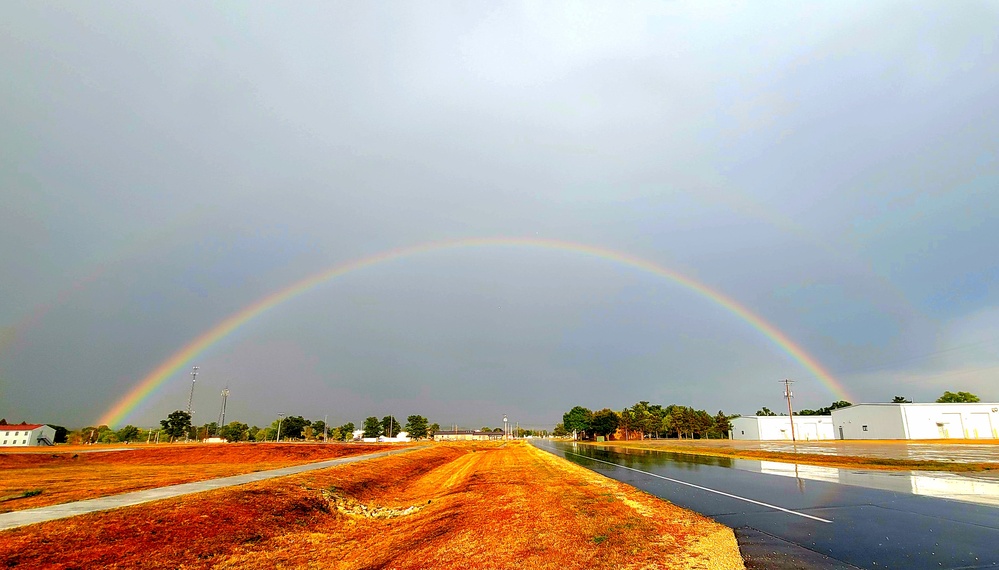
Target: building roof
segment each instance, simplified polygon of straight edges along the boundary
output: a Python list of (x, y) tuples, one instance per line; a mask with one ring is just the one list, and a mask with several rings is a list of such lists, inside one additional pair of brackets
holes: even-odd
[(29, 424), (23, 423), (21, 424), (14, 424), (0, 425), (0, 431), (30, 431), (38, 428), (43, 426), (43, 424)]
[(860, 403), (845, 407), (836, 409), (846, 409), (861, 406), (880, 406), (884, 407), (893, 406), (904, 406), (908, 407), (929, 406), (956, 406), (960, 405), (985, 406), (999, 406), (999, 403), (982, 401), (984, 402), (918, 402), (894, 403), (890, 402)]
[[(781, 419), (787, 419), (791, 416), (784, 415), (768, 416), (742, 416), (731, 418), (730, 421), (734, 421), (744, 419), (771, 421), (775, 421)], [(796, 421), (812, 418), (819, 419), (827, 419), (832, 417), (829, 415), (802, 415), (796, 414), (793, 416)]]

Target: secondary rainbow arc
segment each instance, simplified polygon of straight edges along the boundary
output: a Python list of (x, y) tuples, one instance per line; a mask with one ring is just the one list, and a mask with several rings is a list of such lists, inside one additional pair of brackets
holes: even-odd
[(606, 248), (567, 241), (537, 238), (518, 238), (496, 237), (431, 242), (418, 245), (393, 249), (338, 265), (298, 281), (239, 310), (195, 338), (158, 365), (101, 416), (99, 424), (116, 425), (123, 422), (156, 392), (160, 386), (183, 369), (195, 358), (259, 315), (328, 281), (366, 267), (419, 254), (450, 249), (495, 246), (530, 247), (572, 252), (596, 257), (648, 272), (667, 279), (697, 293), (729, 311), (753, 327), (818, 378), (840, 400), (850, 400), (848, 393), (820, 363), (775, 326), (733, 299), (692, 278), (650, 261), (625, 253)]

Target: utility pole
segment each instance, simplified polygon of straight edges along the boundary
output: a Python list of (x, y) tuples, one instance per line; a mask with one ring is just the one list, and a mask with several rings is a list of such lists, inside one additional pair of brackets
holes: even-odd
[(283, 420), (283, 418), (285, 414), (283, 413), (279, 413), (279, 423), (277, 431), (276, 442), (278, 443), (280, 442), (281, 424)]
[(328, 415), (327, 413), (324, 417), (324, 443), (328, 443)]
[(504, 439), (509, 439), (508, 418), (505, 414), (503, 418), (504, 424)]
[(790, 389), (790, 384), (795, 382), (790, 380), (786, 379), (779, 382), (784, 384), (785, 388), (784, 396), (787, 401), (789, 417), (791, 425), (791, 430), (792, 442), (795, 442), (796, 440), (793, 421), (793, 413), (791, 403), (791, 399), (793, 395)]
[(219, 420), (217, 424), (216, 436), (220, 435), (221, 429), (223, 428), (226, 409), (227, 398), (229, 394), (228, 384), (222, 391), (221, 393), (222, 399), (222, 403)]

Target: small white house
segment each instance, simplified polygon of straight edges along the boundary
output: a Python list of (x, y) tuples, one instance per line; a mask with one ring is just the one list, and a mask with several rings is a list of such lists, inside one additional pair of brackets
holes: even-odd
[[(789, 416), (744, 416), (731, 419), (732, 427), (730, 434), (730, 439), (741, 440), (771, 441), (776, 440), (792, 441), (791, 424)], [(834, 433), (832, 420), (830, 416), (796, 416), (794, 418), (794, 440), (799, 441), (805, 441), (834, 439)]]
[(999, 403), (877, 403), (873, 404), (859, 404), (831, 411), (838, 439), (999, 439)]
[(53, 445), (55, 437), (55, 429), (49, 426), (40, 424), (22, 424), (12, 425), (0, 425), (0, 446), (10, 447), (13, 446), (34, 446)]

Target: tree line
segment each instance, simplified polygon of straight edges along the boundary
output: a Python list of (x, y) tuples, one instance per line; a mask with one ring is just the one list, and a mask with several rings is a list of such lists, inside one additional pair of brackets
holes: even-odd
[[(76, 431), (69, 431), (64, 428), (62, 434), (57, 430), (57, 442), (80, 443), (170, 442), (181, 440), (202, 440), (212, 437), (219, 437), (231, 442), (259, 442), (276, 441), (280, 435), (280, 441), (350, 441), (357, 429), (352, 421), (338, 426), (329, 425), (323, 420), (309, 420), (300, 415), (281, 418), (264, 427), (233, 421), (221, 426), (216, 422), (199, 425), (192, 424), (190, 415), (186, 411), (176, 410), (160, 421), (160, 428), (147, 429), (131, 425), (115, 430), (106, 425), (88, 426)], [(421, 415), (410, 415), (403, 424), (390, 415), (379, 420), (376, 416), (367, 418), (362, 426), (364, 437), (397, 436), (402, 431), (407, 431), (412, 439), (430, 438), (439, 428), (438, 424), (429, 424), (427, 418)]]
[(683, 439), (704, 438), (727, 438), (731, 427), (730, 419), (738, 416), (725, 415), (720, 409), (715, 415), (683, 405), (671, 404), (664, 406), (643, 400), (618, 412), (609, 408), (604, 408), (595, 412), (581, 406), (576, 406), (564, 414), (562, 423), (556, 425), (552, 433), (556, 436), (566, 436), (575, 434), (577, 438), (587, 439), (599, 436), (606, 437), (614, 436), (624, 439), (637, 439), (670, 437)]
[[(976, 395), (972, 393), (964, 391), (953, 392), (945, 391), (940, 397), (935, 400), (936, 403), (973, 403), (980, 402), (980, 398)], [(808, 416), (819, 415), (831, 415), (833, 410), (848, 407), (852, 405), (849, 401), (834, 401), (830, 406), (819, 408), (815, 410), (809, 409), (793, 410), (794, 415)], [(756, 416), (768, 416), (787, 415), (783, 413), (777, 413), (764, 406), (756, 412)], [(890, 403), (912, 403), (912, 400), (902, 396), (894, 396)]]

